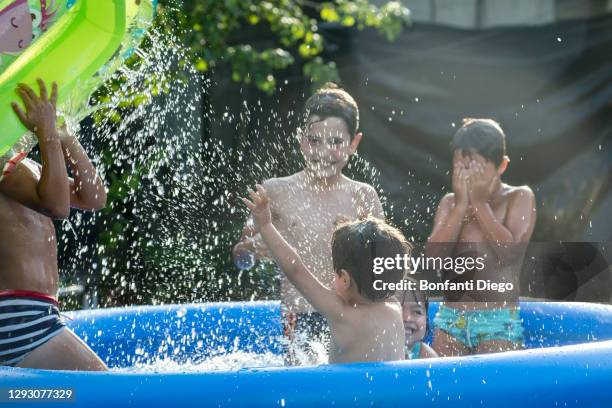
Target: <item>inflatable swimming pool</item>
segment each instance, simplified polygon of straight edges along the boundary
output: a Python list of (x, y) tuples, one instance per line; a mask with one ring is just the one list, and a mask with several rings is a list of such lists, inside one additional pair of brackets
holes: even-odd
[[(0, 402), (6, 402), (8, 389), (73, 389), (73, 400), (62, 404), (69, 407), (123, 406), (146, 407), (168, 406), (183, 407), (341, 407), (351, 406), (408, 407), (434, 406), (439, 407), (611, 407), (612, 399), (608, 388), (612, 383), (612, 306), (586, 304), (538, 303), (525, 302), (521, 310), (529, 350), (480, 356), (381, 363), (368, 363), (298, 367), (253, 368), (229, 371), (191, 373), (138, 373), (116, 372), (104, 373), (58, 372), (0, 367)], [(278, 302), (256, 302), (252, 303), (221, 303), (106, 309), (73, 313), (69, 325), (112, 367), (127, 367), (159, 355), (170, 356), (177, 361), (198, 361), (219, 353), (241, 350), (259, 353), (281, 353), (278, 337), (281, 333)], [(432, 303), (430, 317), (438, 306)]]

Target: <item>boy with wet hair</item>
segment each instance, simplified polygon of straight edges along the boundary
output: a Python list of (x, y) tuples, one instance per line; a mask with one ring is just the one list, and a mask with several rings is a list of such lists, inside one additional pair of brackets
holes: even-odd
[(298, 254), (283, 237), (272, 223), (271, 201), (263, 186), (257, 184), (257, 191), (249, 190), (250, 199), (242, 199), (251, 211), (256, 227), (280, 269), (313, 307), (324, 316), (330, 326), (332, 342), (329, 359), (330, 363), (401, 360), (403, 356), (404, 330), (400, 305), (391, 290), (375, 290), (374, 281), (381, 278), (387, 283), (398, 283), (406, 271), (398, 269), (387, 269), (383, 275), (376, 275), (373, 270), (374, 258), (410, 254), (411, 247), (400, 232), (379, 219), (371, 218), (345, 223), (337, 227), (332, 236), (332, 249), (334, 290), (324, 285), (310, 270)]
[(429, 256), (457, 256), (482, 257), (486, 260), (483, 270), (473, 269), (464, 273), (446, 272), (444, 278), (452, 281), (487, 280), (497, 283), (513, 283), (515, 291), (503, 294), (487, 291), (472, 290), (458, 293), (448, 291), (444, 295), (444, 300), (434, 320), (435, 329), (433, 347), (440, 355), (449, 356), (522, 349), (523, 336), (518, 307), (519, 266), (522, 254), (517, 255), (516, 249), (528, 242), (534, 229), (536, 215), (534, 194), (528, 186), (512, 186), (502, 182), (501, 177), (510, 163), (506, 153), (505, 135), (499, 124), (491, 119), (478, 119), (466, 118), (452, 140), (453, 161), (452, 192), (443, 197), (436, 212), (433, 230), (429, 238), (428, 251)]
[[(376, 191), (372, 186), (352, 180), (342, 174), (342, 170), (356, 151), (363, 136), (358, 130), (359, 122), (359, 112), (355, 100), (344, 90), (329, 82), (306, 101), (304, 111), (305, 123), (298, 131), (298, 139), (304, 162), (304, 169), (293, 175), (266, 180), (262, 183), (271, 199), (272, 220), (275, 226), (300, 255), (304, 263), (317, 279), (327, 286), (331, 286), (334, 280), (331, 248), (329, 242), (336, 225), (342, 221), (359, 219), (371, 215), (378, 218), (384, 218), (383, 209)], [(294, 349), (309, 348), (302, 340), (307, 337), (327, 343), (327, 326), (322, 315), (316, 312), (285, 276), (281, 273), (281, 297), (286, 336), (290, 344), (288, 358), (295, 364)], [(233, 259), (240, 269), (249, 269), (256, 260), (269, 259), (269, 253), (250, 218), (244, 227), (241, 239), (233, 248)], [(312, 362), (316, 362), (316, 356), (312, 352), (307, 358)]]
[[(71, 209), (96, 210), (105, 207), (106, 195), (104, 184), (80, 143), (64, 128), (56, 129), (57, 86), (54, 82), (50, 94), (43, 81), (38, 79), (39, 94), (25, 84), (19, 84), (17, 91), (25, 110), (16, 103), (12, 104), (13, 110), (25, 127), (37, 136), (42, 165), (25, 157), (18, 163), (14, 161), (0, 180), (0, 364), (28, 368), (67, 370), (107, 370), (106, 366), (94, 352), (65, 325), (60, 313), (57, 298), (59, 275), (58, 271), (56, 234), (52, 219), (66, 219)], [(67, 166), (71, 169), (73, 177), (68, 177)]]

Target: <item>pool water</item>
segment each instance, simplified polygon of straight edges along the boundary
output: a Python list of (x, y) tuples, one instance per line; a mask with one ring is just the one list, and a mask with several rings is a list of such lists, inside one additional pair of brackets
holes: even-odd
[(146, 373), (178, 373), (199, 372), (222, 371), (233, 371), (246, 368), (279, 367), (284, 366), (284, 360), (283, 356), (271, 353), (263, 353), (263, 354), (239, 351), (227, 354), (222, 354), (208, 358), (200, 362), (178, 362), (169, 358), (162, 358), (146, 363), (136, 363), (136, 365), (129, 367), (111, 369), (112, 371), (119, 372)]
[[(235, 351), (229, 352), (225, 349), (220, 349), (204, 359), (190, 360), (177, 360), (167, 355), (144, 361), (136, 361), (133, 366), (112, 368), (112, 371), (119, 372), (154, 373), (177, 373), (223, 371), (232, 371), (249, 368), (276, 367), (286, 366), (285, 355), (271, 352), (258, 353), (245, 351)], [(291, 347), (297, 366), (307, 366), (327, 364), (328, 360), (327, 346), (323, 343), (309, 338), (304, 334), (299, 332), (291, 346), (285, 337), (280, 337), (276, 340), (285, 347)]]

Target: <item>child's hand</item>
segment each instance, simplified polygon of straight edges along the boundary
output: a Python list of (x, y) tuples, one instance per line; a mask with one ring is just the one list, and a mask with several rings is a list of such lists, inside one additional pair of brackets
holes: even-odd
[(252, 237), (247, 237), (247, 241), (251, 244), (257, 259), (271, 259), (271, 254), (269, 250), (265, 244), (260, 234), (259, 233)]
[(48, 96), (46, 87), (42, 79), (37, 80), (40, 91), (40, 96), (37, 95), (33, 89), (24, 84), (19, 84), (16, 91), (22, 100), (26, 110), (25, 113), (17, 103), (13, 102), (11, 105), (15, 113), (26, 128), (36, 134), (40, 138), (40, 132), (44, 132), (48, 137), (58, 135), (55, 131), (56, 121), (57, 84), (53, 83), (50, 97)]
[(256, 187), (257, 191), (256, 192), (249, 188), (248, 190), (251, 200), (244, 198), (241, 199), (249, 209), (250, 209), (257, 228), (259, 230), (272, 222), (271, 219), (270, 200), (263, 186), (257, 184)]
[(493, 189), (497, 180), (495, 175), (486, 174), (483, 163), (479, 161), (471, 161), (467, 181), (469, 199), (472, 205), (476, 205), (486, 203), (489, 199), (493, 191)]
[(454, 165), (452, 179), (452, 186), (454, 194), (455, 206), (463, 209), (467, 208), (469, 203), (467, 183), (467, 173), (465, 168), (463, 162), (459, 161)]

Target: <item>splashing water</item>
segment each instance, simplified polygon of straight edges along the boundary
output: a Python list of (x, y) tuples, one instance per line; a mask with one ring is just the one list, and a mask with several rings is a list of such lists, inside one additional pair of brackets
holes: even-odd
[[(239, 273), (229, 259), (231, 246), (237, 242), (247, 211), (237, 199), (248, 186), (274, 176), (288, 175), (302, 169), (298, 144), (293, 134), (282, 125), (285, 120), (272, 106), (267, 114), (260, 99), (251, 104), (245, 100), (238, 114), (227, 109), (217, 113), (209, 100), (213, 82), (195, 71), (176, 36), (152, 29), (147, 35), (147, 47), (136, 51), (140, 61), (130, 68), (123, 67), (118, 79), (107, 87), (107, 94), (94, 100), (98, 110), (97, 121), (88, 120), (82, 123), (81, 140), (106, 181), (109, 192), (108, 208), (97, 214), (76, 214), (62, 227), (64, 244), (62, 264), (69, 277), (99, 290), (101, 305), (160, 303), (195, 301), (278, 298), (276, 274), (269, 265), (259, 265), (247, 273)], [(345, 171), (375, 185), (378, 172), (358, 156), (349, 163)], [(213, 131), (226, 127), (242, 135), (234, 146), (216, 137)], [(288, 121), (299, 119), (297, 114), (290, 112)], [(244, 123), (258, 122), (247, 129)], [(130, 100), (136, 107), (127, 106)]]
[(150, 363), (139, 363), (132, 367), (116, 369), (112, 371), (125, 372), (147, 373), (150, 372), (179, 372), (183, 373), (192, 372), (219, 371), (232, 371), (249, 368), (272, 367), (280, 367), (284, 365), (283, 357), (272, 353), (264, 353), (262, 354), (239, 351), (231, 353), (214, 356), (202, 362), (196, 363), (190, 362), (180, 363), (168, 358), (160, 358)]
[[(237, 112), (213, 99), (215, 87), (223, 86), (212, 80), (216, 76), (197, 73), (179, 40), (179, 35), (152, 28), (146, 35), (145, 45), (135, 51), (137, 62), (120, 70), (116, 78), (92, 99), (94, 116), (80, 123), (79, 137), (108, 186), (108, 201), (106, 210), (93, 214), (76, 212), (59, 228), (60, 246), (60, 263), (65, 283), (79, 282), (88, 288), (101, 306), (231, 300), (278, 299), (279, 274), (268, 264), (259, 264), (249, 271), (238, 271), (231, 262), (230, 251), (239, 238), (247, 211), (237, 199), (249, 186), (275, 176), (289, 175), (303, 169), (301, 153), (293, 131), (301, 119), (297, 107), (286, 115), (280, 113), (281, 100), (245, 99)], [(276, 365), (279, 357), (236, 352), (194, 363), (177, 363), (161, 351), (152, 361), (136, 366), (135, 370), (156, 371), (227, 369)], [(344, 173), (379, 188), (377, 169), (357, 155), (347, 165)], [(317, 357), (315, 363), (327, 362), (325, 347), (308, 340)], [(225, 129), (239, 136), (229, 142), (216, 136), (216, 132)], [(306, 353), (297, 352), (296, 356), (302, 365), (312, 361)], [(70, 129), (77, 132), (78, 126), (68, 121)]]
[[(170, 355), (162, 353), (154, 357), (144, 360), (137, 359), (133, 366), (113, 369), (113, 371), (124, 372), (184, 372), (231, 371), (251, 368), (274, 367), (281, 367), (286, 365), (285, 356), (269, 352), (258, 353), (243, 351), (235, 351), (219, 350), (215, 352), (209, 352), (211, 356), (201, 361), (194, 360), (184, 361), (177, 361)], [(297, 365), (304, 366), (327, 364), (328, 360), (327, 352), (324, 344), (304, 337), (298, 346), (292, 345)], [(288, 346), (286, 338), (279, 338), (279, 342)]]

